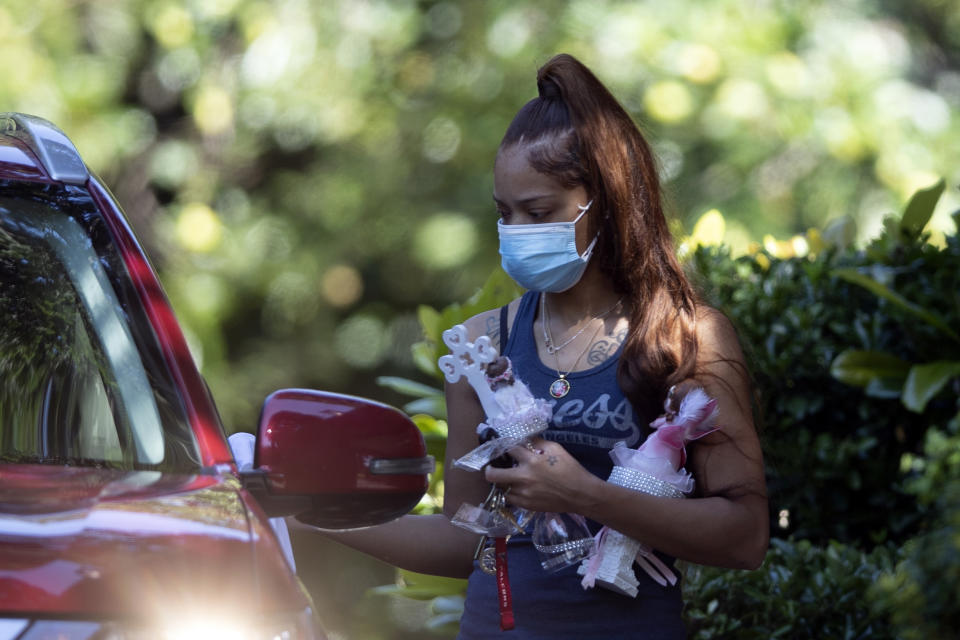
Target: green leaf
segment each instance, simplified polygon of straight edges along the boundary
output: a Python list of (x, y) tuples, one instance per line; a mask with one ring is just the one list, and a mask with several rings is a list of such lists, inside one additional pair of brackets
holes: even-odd
[(422, 305), (418, 307), (418, 318), (426, 339), (411, 346), (414, 363), (418, 369), (429, 375), (442, 379), (442, 374), (436, 364), (438, 358), (449, 351), (442, 340), (442, 332), (457, 324), (461, 324), (478, 313), (502, 306), (520, 295), (524, 291), (511, 280), (501, 268), (497, 267), (490, 275), (482, 287), (477, 290), (465, 304), (455, 302), (438, 311), (430, 306)]
[(412, 345), (411, 350), (415, 366), (424, 373), (442, 379), (443, 375), (437, 364), (438, 356), (437, 351), (432, 344), (426, 341), (421, 341)]
[(851, 283), (865, 288), (876, 295), (893, 303), (913, 315), (933, 326), (955, 341), (960, 342), (960, 336), (937, 315), (909, 301), (902, 296), (883, 284), (853, 268), (843, 268), (832, 271), (834, 275)]
[(445, 327), (441, 327), (441, 317), (439, 312), (427, 305), (420, 305), (417, 311), (420, 324), (426, 337), (431, 340), (439, 342), (440, 340), (442, 331)]
[(464, 597), (460, 595), (455, 596), (444, 596), (436, 598), (431, 604), (431, 610), (436, 614), (442, 614), (455, 613), (459, 616), (463, 613), (464, 603)]
[(496, 267), (479, 290), (467, 301), (466, 306), (471, 316), (482, 311), (499, 307), (522, 295), (524, 290), (511, 279), (502, 268)]
[(870, 397), (887, 399), (900, 398), (903, 389), (905, 378), (903, 375), (895, 377), (877, 377), (870, 380), (865, 389), (866, 395)]
[(866, 387), (876, 378), (887, 379), (904, 379), (909, 371), (910, 363), (885, 352), (857, 350), (846, 350), (837, 356), (831, 365), (831, 375), (836, 379), (851, 386)]
[(438, 595), (432, 588), (426, 587), (415, 587), (395, 585), (381, 585), (367, 590), (366, 595), (399, 596), (415, 600), (431, 600)]
[(425, 622), (424, 627), (428, 630), (435, 632), (443, 632), (452, 635), (459, 629), (459, 621), (462, 616), (462, 610), (454, 613), (446, 613), (434, 616), (430, 618)]
[(386, 387), (403, 394), (422, 398), (434, 396), (443, 392), (440, 389), (412, 380), (400, 377), (392, 376), (381, 376), (376, 379), (377, 384)]
[(917, 413), (922, 413), (929, 400), (935, 396), (951, 378), (960, 375), (960, 361), (938, 361), (936, 362), (916, 365), (911, 368), (904, 387), (902, 398), (902, 402), (908, 409)]
[(418, 399), (408, 403), (403, 406), (403, 410), (409, 414), (429, 414), (441, 418), (446, 418), (446, 408), (445, 399), (442, 393), (432, 397)]
[(444, 596), (461, 595), (465, 593), (466, 583), (465, 579), (447, 577), (423, 574), (402, 569), (399, 569), (398, 572), (403, 582), (408, 588), (427, 589), (432, 589), (435, 596)]
[(439, 597), (464, 596), (466, 588), (466, 580), (462, 579), (428, 575), (399, 569), (398, 574), (398, 584), (381, 585), (367, 590), (367, 595), (399, 596), (417, 600), (433, 600)]
[(411, 418), (421, 432), (427, 435), (435, 435), (446, 436), (448, 427), (446, 421), (437, 419), (433, 415), (429, 415), (424, 413), (420, 413), (412, 416)]
[(826, 244), (843, 249), (852, 245), (856, 237), (856, 222), (851, 216), (845, 215), (828, 223), (820, 235)]
[(900, 223), (900, 227), (902, 231), (914, 237), (918, 236), (931, 218), (937, 203), (945, 188), (945, 181), (942, 177), (937, 183), (927, 188), (916, 191), (911, 198), (906, 208)]

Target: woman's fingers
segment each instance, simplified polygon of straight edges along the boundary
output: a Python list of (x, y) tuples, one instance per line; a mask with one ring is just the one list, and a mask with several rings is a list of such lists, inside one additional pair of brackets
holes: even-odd
[(507, 453), (518, 463), (528, 462), (531, 458), (531, 457), (542, 454), (543, 450), (535, 447), (530, 442), (513, 447)]
[(505, 469), (486, 466), (484, 473), (487, 481), (509, 490), (505, 495), (506, 501), (513, 505), (539, 511), (570, 511), (570, 498), (578, 493), (584, 474), (591, 475), (578, 464), (560, 444), (537, 437), (525, 445), (515, 447), (508, 452), (517, 461), (514, 467)]
[(558, 459), (555, 455), (545, 456), (549, 453), (557, 453), (553, 449), (555, 444), (542, 438), (536, 438), (523, 445), (519, 445), (509, 450), (508, 454), (516, 461), (516, 465), (510, 468), (498, 468), (491, 465), (486, 466), (484, 472), (486, 481), (505, 487), (509, 487), (516, 491), (522, 486), (539, 477), (536, 469), (544, 460), (552, 467)]
[(487, 465), (484, 472), (486, 480), (491, 483), (506, 486), (515, 481), (517, 475), (516, 468), (499, 468)]
[(541, 437), (535, 437), (527, 443), (527, 448), (539, 455), (542, 455), (551, 442)]

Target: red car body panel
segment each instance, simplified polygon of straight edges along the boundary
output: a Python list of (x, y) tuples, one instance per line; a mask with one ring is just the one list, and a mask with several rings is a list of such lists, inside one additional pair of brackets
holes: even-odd
[[(365, 494), (388, 488), (397, 491), (406, 491), (419, 496), (426, 490), (425, 477), (420, 475), (376, 475), (369, 470), (370, 461), (377, 458), (420, 458), (426, 455), (424, 440), (414, 428), (399, 439), (395, 430), (389, 430), (391, 413), (407, 420), (397, 409), (348, 396), (326, 394), (321, 401), (311, 390), (286, 389), (273, 394), (261, 420), (267, 427), (259, 436), (261, 442), (256, 466), (271, 476), (274, 464), (285, 462), (287, 466), (311, 470), (311, 476), (319, 474), (341, 482), (328, 482), (325, 487), (330, 494)], [(282, 479), (282, 489), (289, 493), (312, 493), (312, 477), (286, 475)], [(287, 428), (270, 429), (269, 424)], [(302, 445), (312, 440), (311, 447)]]
[(303, 609), (310, 604), (283, 560), (271, 531), (263, 526), (264, 518), (248, 519), (238, 481), (229, 476), (180, 475), (73, 467), (0, 464), (0, 600), (5, 611), (26, 615), (53, 613), (65, 616), (158, 619), (173, 612), (201, 611), (260, 615)]

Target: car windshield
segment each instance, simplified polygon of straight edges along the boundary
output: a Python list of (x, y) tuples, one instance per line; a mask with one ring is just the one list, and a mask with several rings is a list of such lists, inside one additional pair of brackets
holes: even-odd
[(122, 261), (88, 195), (77, 187), (0, 182), (0, 443), (0, 461), (104, 466), (123, 469), (198, 470), (200, 457), (181, 402), (162, 359), (158, 345)]

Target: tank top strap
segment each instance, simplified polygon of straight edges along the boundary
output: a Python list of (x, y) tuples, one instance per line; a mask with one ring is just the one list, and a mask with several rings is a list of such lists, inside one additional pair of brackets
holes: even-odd
[[(534, 349), (533, 356), (538, 358), (535, 351), (535, 345), (530, 345), (527, 341), (522, 339), (523, 328), (532, 326), (536, 313), (536, 305), (539, 293), (535, 291), (527, 291), (522, 295), (512, 326), (507, 322), (506, 305), (501, 310), (501, 354), (518, 358), (529, 357), (530, 346)], [(508, 336), (504, 343), (502, 336)]]
[(504, 346), (508, 343), (510, 334), (508, 320), (509, 304), (501, 306), (500, 310), (499, 323), (499, 341), (501, 346)]

